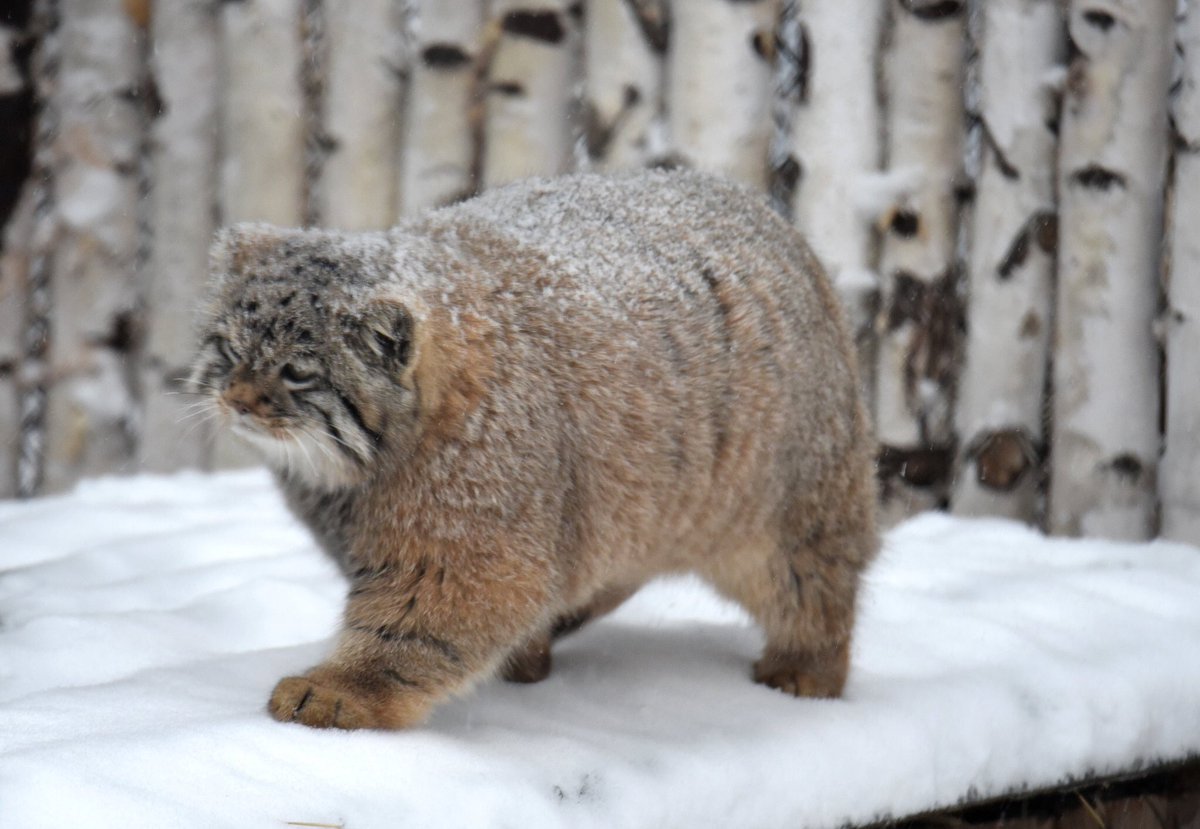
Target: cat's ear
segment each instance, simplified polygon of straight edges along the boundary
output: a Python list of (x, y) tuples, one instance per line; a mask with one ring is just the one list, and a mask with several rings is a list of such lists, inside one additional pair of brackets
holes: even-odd
[(395, 376), (409, 376), (415, 363), (418, 323), (412, 307), (401, 299), (390, 296), (376, 296), (367, 301), (358, 312), (344, 319), (343, 323), (350, 342), (368, 361), (381, 366)]

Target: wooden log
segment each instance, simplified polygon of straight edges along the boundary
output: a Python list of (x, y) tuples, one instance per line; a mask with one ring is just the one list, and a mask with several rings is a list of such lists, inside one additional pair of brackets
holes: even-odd
[(323, 225), (356, 231), (388, 228), (398, 216), (397, 191), (399, 176), (401, 103), (403, 58), (400, 4), (394, 0), (326, 0), (323, 7), (328, 74), (324, 90), (325, 132), (330, 150), (322, 168), (320, 217)]
[(795, 181), (790, 202), (791, 215), (826, 268), (842, 300), (858, 346), (860, 372), (868, 396), (872, 396), (875, 346), (874, 320), (880, 281), (874, 266), (876, 250), (875, 216), (863, 206), (862, 185), (878, 173), (881, 154), (881, 116), (876, 89), (876, 57), (886, 0), (800, 0), (795, 3), (797, 32), (787, 58), (800, 62), (791, 93), (797, 102), (787, 154)]
[(20, 405), (21, 389), (20, 371), (24, 362), (24, 340), (34, 219), (34, 186), (28, 182), (15, 205), (0, 241), (0, 498), (10, 498), (18, 493), (18, 464), (22, 434)]
[(138, 239), (138, 165), (142, 144), (139, 90), (142, 33), (122, 3), (61, 0), (58, 38), (62, 41), (52, 106), (57, 110), (58, 130), (53, 146), (54, 208), (59, 224), (50, 279), (53, 309), (49, 354), (45, 447), (45, 489), (62, 491), (83, 476), (128, 469), (133, 459), (137, 413), (133, 389), (136, 308), (135, 261)]
[(674, 6), (671, 24), (671, 46), (667, 62), (667, 94), (671, 145), (684, 163), (723, 175), (761, 189), (767, 186), (774, 29), (780, 10), (779, 0), (693, 0), (684, 8)]
[(667, 48), (666, 6), (662, 0), (594, 0), (588, 6), (584, 26), (584, 138), (588, 164), (599, 170), (609, 170), (641, 167), (652, 161), (659, 151), (654, 142), (655, 125), (663, 115), (663, 84), (664, 58)]
[(1053, 446), (1049, 525), (1054, 533), (1129, 539), (1150, 538), (1155, 532), (1155, 477), (1159, 449), (1159, 362), (1153, 326), (1159, 300), (1159, 249), (1162, 242), (1162, 207), (1167, 145), (1167, 94), (1174, 47), (1174, 0), (1076, 0), (1069, 5), (1069, 35), (1075, 48), (1065, 89), (1059, 169), (1060, 244), (1053, 410)]
[(1040, 460), (1045, 452), (1044, 416), (1057, 232), (1055, 193), (1056, 132), (1058, 119), (1057, 92), (1050, 80), (1066, 55), (1062, 17), (1056, 0), (990, 0), (982, 9), (978, 126), (981, 132), (981, 167), (977, 178), (968, 266), (967, 338), (956, 408), (959, 456), (952, 503), (955, 513), (974, 515), (998, 515), (1035, 523), (1040, 513)]
[(558, 175), (571, 169), (573, 156), (573, 90), (578, 74), (578, 26), (567, 0), (497, 0), (492, 8), (495, 43), (487, 74), (482, 176), (485, 188), (533, 175)]
[(880, 265), (882, 280), (876, 391), (876, 425), (880, 444), (881, 493), (885, 522), (940, 505), (946, 497), (954, 460), (952, 403), (958, 357), (961, 308), (958, 296), (956, 246), (959, 219), (955, 188), (962, 175), (964, 116), (963, 102), (965, 3), (952, 0), (891, 0), (892, 28), (883, 66), (886, 119), (888, 176), (906, 184), (885, 216)]
[[(220, 18), (221, 61), (220, 83), (221, 147), (219, 203), (221, 224), (258, 220), (286, 227), (302, 226), (309, 211), (306, 201), (305, 102), (301, 84), (302, 34), (302, 0), (245, 0), (221, 5)], [(230, 437), (227, 430), (217, 430), (213, 464), (224, 468), (259, 464), (245, 445)]]
[(300, 226), (305, 213), (305, 161), (303, 115), (305, 108), (300, 82), (301, 40), (301, 0), (245, 0), (221, 5), (221, 146), (220, 217), (223, 224), (245, 221), (262, 221), (284, 226)]
[(482, 106), (480, 83), (485, 14), (482, 0), (464, 0), (451, 4), (429, 0), (415, 0), (415, 55), (412, 64), (406, 116), (400, 207), (405, 216), (463, 199), (476, 191), (481, 136)]
[(26, 0), (10, 11), (7, 25), (0, 24), (0, 111), (4, 117), (0, 119), (0, 499), (17, 494), (17, 467), (21, 437), (19, 397), (20, 370), (23, 360), (30, 244), (33, 227), (33, 188), (28, 181), (32, 150), (33, 102), (32, 85), (28, 82), (29, 62), (19, 44), (34, 35), (27, 19), (31, 4)]
[(58, 133), (57, 89), (62, 41), (58, 25), (59, 0), (34, 0), (29, 28), (35, 44), (30, 59), (30, 76), (33, 110), (30, 173), (27, 184), (31, 215), (29, 234), (22, 234), (27, 256), (23, 278), (23, 318), (21, 322), (22, 349), (17, 392), (20, 415), (16, 489), (18, 497), (31, 497), (41, 490), (44, 478), (47, 395), (47, 365), (51, 311), (50, 296), (55, 247), (60, 219), (55, 209), (55, 140)]
[(139, 466), (147, 470), (166, 471), (184, 467), (207, 467), (212, 448), (212, 429), (190, 405), (196, 401), (182, 394), (181, 383), (194, 350), (195, 312), (203, 297), (207, 278), (207, 250), (215, 225), (217, 167), (217, 141), (219, 52), (217, 19), (208, 0), (183, 0), (155, 5), (151, 27), (151, 69), (161, 106), (152, 126), (151, 252), (146, 283), (146, 339), (141, 378), (144, 412), (142, 434), (138, 449)]
[(1177, 30), (1182, 62), (1182, 77), (1173, 100), (1172, 115), (1176, 134), (1174, 164), (1174, 192), (1169, 249), (1171, 267), (1166, 324), (1166, 433), (1159, 480), (1163, 537), (1200, 545), (1200, 383), (1192, 357), (1200, 352), (1200, 236), (1194, 230), (1200, 226), (1200, 4), (1191, 0)]

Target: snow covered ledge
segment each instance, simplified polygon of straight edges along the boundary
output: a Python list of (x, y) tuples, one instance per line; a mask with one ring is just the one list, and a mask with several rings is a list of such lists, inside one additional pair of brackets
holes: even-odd
[(427, 727), (407, 733), (322, 732), (274, 723), (262, 708), (277, 677), (318, 660), (338, 619), (344, 586), (284, 510), (264, 474), (246, 473), (91, 481), (69, 496), (0, 505), (0, 801), (5, 826), (282, 826), (290, 822), (350, 827), (439, 826), (779, 826), (836, 829), (1200, 756), (1200, 550), (1180, 544), (1050, 540), (1012, 523), (923, 515), (894, 530), (865, 590), (851, 681), (843, 701), (799, 701), (752, 684), (747, 674), (760, 637), (738, 612), (689, 579), (653, 584), (611, 617), (558, 644), (552, 677), (535, 687), (493, 683), (438, 711)]

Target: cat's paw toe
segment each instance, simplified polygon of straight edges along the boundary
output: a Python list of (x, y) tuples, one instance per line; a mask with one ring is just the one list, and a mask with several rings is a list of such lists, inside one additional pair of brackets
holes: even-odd
[(277, 684), (270, 698), (268, 709), (274, 719), (284, 722), (297, 722), (314, 728), (336, 728), (347, 729), (372, 728), (381, 726), (366, 705), (345, 689), (324, 686), (307, 677), (286, 677)]

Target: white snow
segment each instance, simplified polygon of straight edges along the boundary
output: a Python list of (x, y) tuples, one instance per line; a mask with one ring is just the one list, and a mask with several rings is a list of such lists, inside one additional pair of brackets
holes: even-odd
[(761, 638), (740, 613), (689, 579), (651, 585), (612, 616), (557, 644), (552, 677), (535, 687), (490, 683), (439, 710), (425, 727), (404, 733), (316, 731), (270, 721), (263, 706), (275, 680), (319, 661), (337, 624), (344, 584), (285, 510), (263, 472), (193, 475), (91, 481), (69, 496), (0, 505), (0, 820), (13, 827), (280, 827), (292, 822), (371, 827), (841, 826), (1200, 754), (1200, 550), (1180, 544), (1048, 540), (1017, 524), (924, 515), (893, 531), (865, 586), (851, 680), (842, 701), (797, 700), (752, 684), (747, 673)]

